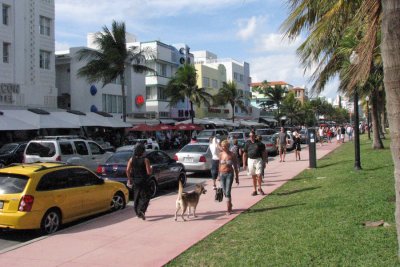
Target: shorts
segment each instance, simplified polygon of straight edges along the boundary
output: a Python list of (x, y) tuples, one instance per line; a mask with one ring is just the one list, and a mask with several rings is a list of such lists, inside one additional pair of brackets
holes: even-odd
[(261, 158), (258, 158), (254, 159), (248, 158), (248, 171), (249, 175), (261, 175), (262, 173), (263, 167), (263, 163)]
[(219, 164), (219, 160), (212, 160), (211, 169), (211, 176), (213, 180), (217, 179), (218, 175)]
[(280, 145), (278, 146), (279, 152), (283, 153), (286, 152), (287, 148), (286, 145)]

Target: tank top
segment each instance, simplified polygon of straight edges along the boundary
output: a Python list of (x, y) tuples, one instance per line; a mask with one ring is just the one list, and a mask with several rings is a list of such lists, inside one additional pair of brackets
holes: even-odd
[(147, 179), (148, 177), (148, 176), (145, 163), (145, 157), (138, 157), (140, 158), (133, 157), (132, 163), (133, 169), (133, 179), (140, 178), (144, 179), (143, 178)]

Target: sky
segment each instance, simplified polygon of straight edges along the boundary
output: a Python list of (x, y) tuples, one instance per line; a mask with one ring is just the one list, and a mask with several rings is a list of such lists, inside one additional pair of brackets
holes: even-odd
[[(296, 49), (305, 40), (303, 35), (294, 40), (290, 41), (284, 39), (280, 26), (287, 16), (289, 11), (284, 0), (112, 0), (55, 0), (55, 29), (56, 51), (69, 49), (69, 47), (86, 46), (86, 33), (101, 31), (103, 26), (110, 27), (113, 20), (126, 23), (126, 31), (136, 36), (137, 40), (142, 42), (157, 40), (167, 44), (184, 43), (190, 47), (191, 51), (206, 50), (215, 54), (220, 58), (231, 58), (240, 62), (244, 61), (250, 63), (250, 74), (252, 82), (273, 81), (284, 81), (294, 86), (311, 88), (312, 83), (309, 79), (312, 72), (302, 67), (296, 54)], [(327, 85), (321, 96), (335, 98), (338, 82), (334, 81)]]

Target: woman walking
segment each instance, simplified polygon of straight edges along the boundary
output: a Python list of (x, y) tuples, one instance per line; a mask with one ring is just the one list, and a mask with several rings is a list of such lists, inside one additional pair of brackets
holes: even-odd
[(145, 148), (144, 144), (140, 143), (135, 146), (133, 156), (129, 159), (126, 171), (126, 174), (128, 178), (128, 185), (134, 185), (134, 209), (138, 217), (145, 220), (145, 213), (149, 204), (150, 200), (150, 190), (148, 182), (149, 181), (149, 177), (152, 171), (149, 160), (144, 156)]
[(296, 132), (295, 136), (294, 134), (294, 139), (295, 151), (296, 161), (299, 160), (301, 160), (300, 156), (301, 146), (301, 140), (300, 135)]
[(234, 154), (229, 150), (229, 141), (224, 140), (221, 144), (222, 151), (219, 156), (220, 156), (219, 167), (219, 180), (225, 196), (227, 203), (227, 210), (226, 214), (229, 215), (232, 213), (232, 204), (231, 191), (233, 180), (235, 174), (235, 178), (236, 184), (239, 184), (238, 160)]

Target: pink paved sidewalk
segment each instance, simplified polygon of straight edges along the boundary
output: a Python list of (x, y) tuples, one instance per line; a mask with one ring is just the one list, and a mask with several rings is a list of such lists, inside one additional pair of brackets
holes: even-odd
[[(94, 267), (117, 266), (121, 267), (142, 266), (162, 266), (205, 237), (237, 216), (261, 200), (263, 196), (251, 196), (252, 190), (252, 179), (244, 172), (240, 172), (240, 186), (233, 185), (232, 194), (234, 214), (229, 216), (225, 215), (226, 202), (219, 203), (214, 201), (214, 194), (211, 181), (206, 184), (207, 194), (201, 197), (197, 210), (198, 217), (185, 222), (178, 218), (178, 222), (174, 221), (176, 194), (168, 195), (152, 200), (146, 215), (147, 220), (143, 221), (135, 217), (132, 206), (118, 212), (111, 213), (88, 222), (64, 230), (45, 238), (38, 239), (31, 243), (7, 252), (0, 254), (0, 266), (37, 266), (44, 267), (49, 266)], [(294, 151), (286, 156), (286, 162), (279, 163), (279, 156), (272, 159), (266, 168), (266, 175), (263, 189), (267, 195), (301, 172), (309, 166), (308, 157), (308, 151), (306, 147), (301, 153), (302, 161), (295, 161)], [(321, 158), (336, 148), (336, 144), (326, 144), (322, 147), (317, 146), (317, 157)]]

